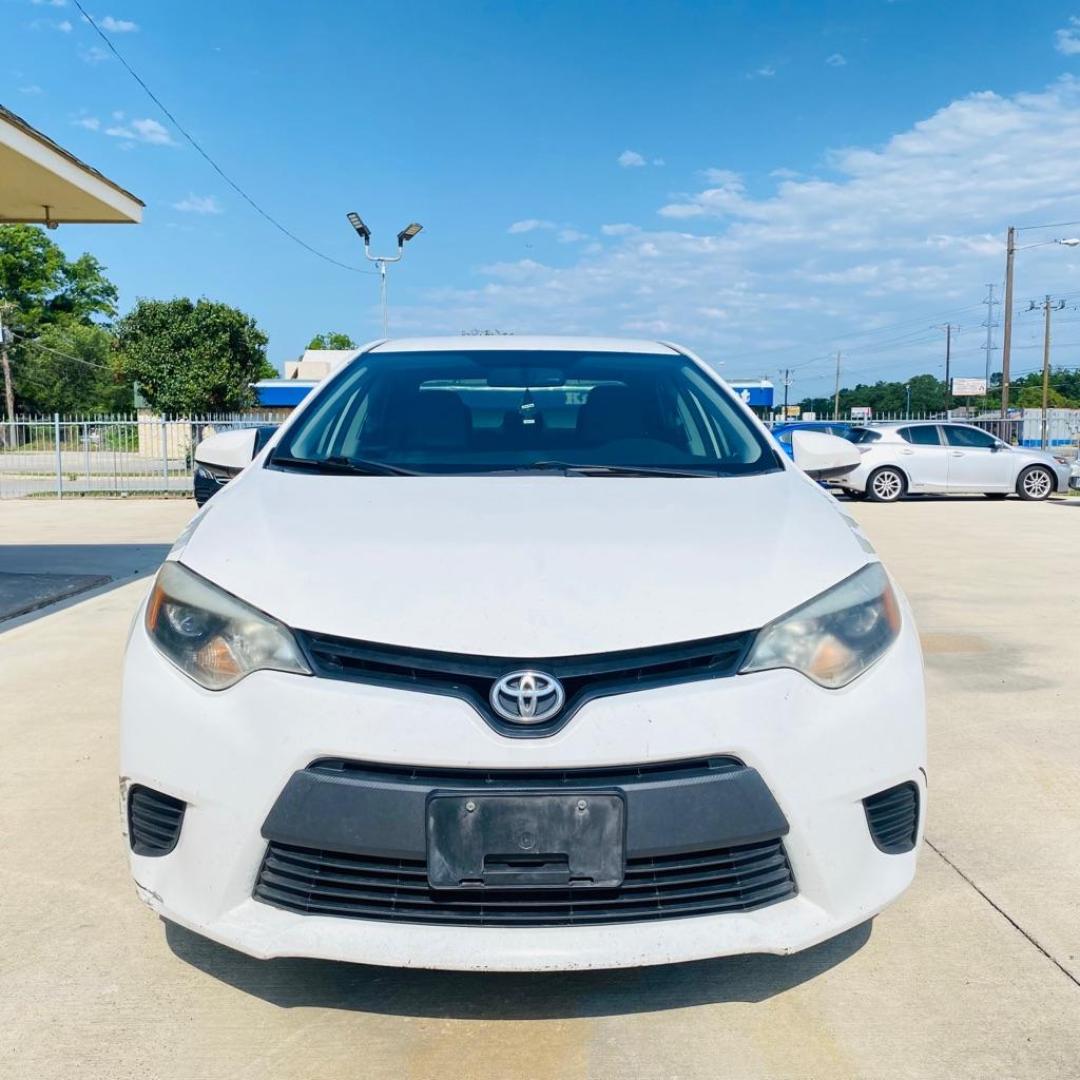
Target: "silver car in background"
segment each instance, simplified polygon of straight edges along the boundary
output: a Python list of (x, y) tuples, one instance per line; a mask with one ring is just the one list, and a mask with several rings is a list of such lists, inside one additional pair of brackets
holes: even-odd
[(831, 482), (854, 498), (865, 498), (879, 502), (894, 502), (909, 493), (981, 493), (991, 498), (1003, 498), (1013, 493), (1025, 500), (1044, 500), (1055, 492), (1066, 493), (1069, 481), (1069, 462), (1065, 458), (1042, 451), (1008, 445), (985, 430), (968, 424), (945, 422), (901, 422), (854, 428), (848, 436), (860, 449), (861, 462), (854, 470)]

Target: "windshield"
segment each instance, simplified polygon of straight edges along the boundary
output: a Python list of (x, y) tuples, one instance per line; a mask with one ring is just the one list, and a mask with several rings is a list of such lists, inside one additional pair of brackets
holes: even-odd
[(283, 436), (268, 464), (272, 467), (328, 471), (442, 474), (563, 470), (654, 471), (707, 476), (757, 473), (782, 468), (770, 445), (728, 393), (685, 357), (678, 354), (640, 354), (507, 350), (368, 353), (340, 372)]

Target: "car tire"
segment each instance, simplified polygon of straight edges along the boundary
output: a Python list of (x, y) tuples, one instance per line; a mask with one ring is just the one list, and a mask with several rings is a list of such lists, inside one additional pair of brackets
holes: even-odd
[(1053, 493), (1056, 486), (1055, 478), (1048, 468), (1037, 465), (1026, 468), (1019, 476), (1017, 482), (1017, 494), (1024, 501), (1042, 501), (1048, 498)]
[(904, 474), (898, 469), (886, 466), (874, 471), (867, 480), (866, 497), (872, 502), (896, 502), (906, 493), (907, 483)]
[(985, 498), (992, 500), (1002, 500), (1007, 497), (1007, 493), (1001, 492), (983, 492)]

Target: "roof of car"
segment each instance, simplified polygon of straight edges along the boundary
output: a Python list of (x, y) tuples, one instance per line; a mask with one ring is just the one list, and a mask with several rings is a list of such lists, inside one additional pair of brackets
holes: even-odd
[(577, 351), (633, 353), (670, 355), (678, 351), (672, 346), (655, 341), (598, 337), (493, 334), (489, 335), (468, 335), (391, 339), (375, 344), (373, 351), (386, 352), (467, 351), (485, 350), (542, 351)]
[(873, 429), (883, 428), (892, 429), (904, 427), (911, 427), (947, 424), (966, 426), (975, 426), (960, 420), (942, 418), (927, 420), (906, 420), (873, 422), (859, 425)]

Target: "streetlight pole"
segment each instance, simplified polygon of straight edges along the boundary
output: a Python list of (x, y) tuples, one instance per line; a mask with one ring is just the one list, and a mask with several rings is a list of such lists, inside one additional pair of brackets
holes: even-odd
[(420, 233), (423, 227), (419, 223), (412, 222), (397, 234), (397, 254), (393, 256), (375, 256), (370, 253), (371, 231), (356, 212), (348, 212), (347, 219), (364, 243), (365, 258), (376, 263), (380, 277), (380, 298), (382, 322), (382, 334), (384, 338), (389, 336), (387, 264), (399, 262), (403, 258), (404, 244)]

